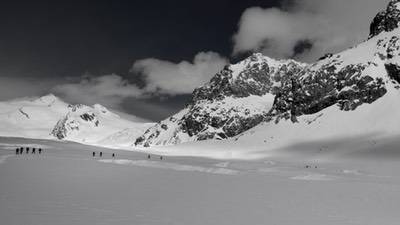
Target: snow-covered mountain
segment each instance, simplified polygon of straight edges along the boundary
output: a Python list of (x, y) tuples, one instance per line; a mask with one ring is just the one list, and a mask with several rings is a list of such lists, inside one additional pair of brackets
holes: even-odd
[[(152, 124), (140, 122), (139, 118), (135, 121), (127, 120), (112, 112), (103, 106), (97, 104), (92, 107), (80, 104), (74, 105), (66, 103), (55, 96), (51, 94), (35, 99), (21, 99), (4, 102), (0, 102), (0, 136), (6, 136), (45, 139), (52, 139), (65, 140), (89, 144), (98, 144), (110, 146), (126, 146), (125, 138), (135, 139)], [(125, 137), (118, 136), (118, 134), (129, 129)]]
[(257, 125), (264, 120), (264, 115), (269, 111), (272, 106), (274, 101), (274, 97), (273, 93), (281, 86), (282, 80), (290, 76), (293, 71), (299, 71), (306, 65), (292, 60), (285, 60), (279, 61), (257, 54), (255, 54), (245, 60), (237, 64), (228, 66), (212, 78), (210, 82), (194, 91), (192, 95), (192, 100), (185, 109), (175, 115), (170, 117), (147, 130), (143, 136), (136, 140), (135, 144), (141, 146), (178, 144), (184, 142), (211, 139), (223, 139), (234, 136)]
[[(400, 27), (400, 0), (392, 0), (385, 11), (378, 14), (372, 23), (370, 35), (366, 41), (352, 48), (337, 54), (328, 54), (315, 63), (309, 64), (300, 63), (292, 60), (275, 60), (260, 54), (255, 54), (237, 64), (227, 66), (208, 83), (193, 92), (191, 101), (184, 110), (150, 128), (135, 141), (136, 146), (144, 147), (169, 145), (185, 142), (212, 139), (226, 139), (242, 134), (238, 140), (244, 140), (252, 143), (262, 140), (262, 143), (278, 142), (285, 145), (291, 140), (305, 141), (325, 137), (364, 135), (372, 133), (387, 134), (400, 134), (400, 121), (398, 117), (400, 110)], [(254, 127), (251, 131), (244, 132)]]

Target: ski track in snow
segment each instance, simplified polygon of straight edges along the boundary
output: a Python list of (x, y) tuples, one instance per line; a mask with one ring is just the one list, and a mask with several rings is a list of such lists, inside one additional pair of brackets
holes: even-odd
[(345, 169), (343, 170), (342, 171), (343, 174), (352, 175), (360, 176), (361, 175), (366, 175), (358, 170), (350, 169)]
[(311, 181), (328, 181), (335, 180), (335, 178), (334, 177), (323, 174), (309, 174), (305, 175), (301, 175), (293, 177), (290, 178), (294, 180)]
[(216, 167), (223, 168), (227, 168), (228, 167), (230, 163), (228, 162), (223, 162), (215, 164)]
[(26, 147), (43, 148), (49, 148), (51, 147), (47, 145), (37, 144), (32, 143), (32, 144), (27, 143), (21, 144), (14, 144), (0, 143), (0, 147), (7, 150), (12, 150), (16, 148), (17, 147), (21, 147), (25, 148)]
[(215, 174), (226, 175), (235, 175), (239, 174), (239, 171), (230, 169), (222, 168), (218, 168), (206, 167), (187, 165), (174, 163), (160, 162), (141, 160), (136, 160), (120, 159), (116, 160), (110, 159), (106, 159), (102, 160), (98, 160), (99, 162), (106, 163), (111, 163), (121, 165), (128, 165), (144, 167), (163, 169), (167, 169), (172, 170), (179, 171), (198, 172)]
[(7, 159), (13, 156), (14, 155), (2, 155), (4, 156), (0, 156), (0, 164), (1, 164), (5, 163)]

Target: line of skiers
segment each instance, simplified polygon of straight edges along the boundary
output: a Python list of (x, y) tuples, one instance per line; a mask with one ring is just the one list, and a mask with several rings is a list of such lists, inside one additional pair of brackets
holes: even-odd
[[(102, 157), (103, 156), (103, 152), (99, 152), (99, 157)], [(92, 152), (93, 157), (97, 156), (96, 155), (96, 152)], [(116, 154), (114, 152), (112, 155), (112, 158), (115, 158)]]
[(29, 147), (22, 148), (24, 147), (19, 147), (21, 148), (16, 148), (16, 155), (23, 154), (25, 152), (27, 154), (29, 154), (31, 152), (32, 154), (36, 154), (36, 149), (39, 155), (40, 154), (42, 153), (42, 148), (34, 148), (30, 149)]
[[(92, 153), (93, 158), (94, 157), (96, 157), (96, 153), (94, 150)], [(102, 157), (103, 156), (103, 152), (99, 152), (99, 157)], [(151, 159), (151, 155), (149, 153), (147, 156), (147, 159)], [(116, 156), (116, 154), (114, 153), (112, 153), (112, 158), (115, 158)], [(163, 156), (159, 156), (159, 159), (162, 160), (163, 160)]]
[[(307, 165), (306, 164), (305, 168), (308, 169), (312, 168), (313, 166)], [(319, 167), (315, 166), (314, 167), (316, 169)]]
[[(42, 153), (42, 148), (34, 148), (30, 149), (29, 147), (25, 147), (25, 149), (23, 147), (19, 147), (21, 148), (16, 148), (16, 155), (23, 154), (25, 150), (26, 154), (29, 154), (31, 152), (32, 154), (36, 154), (36, 149), (39, 155), (40, 154)], [(93, 151), (92, 154), (94, 158), (96, 156), (96, 152)], [(99, 157), (101, 157), (103, 156), (103, 152), (99, 152)], [(151, 159), (151, 155), (149, 153), (147, 156), (147, 159)], [(114, 153), (112, 153), (112, 158), (115, 158), (116, 154)], [(163, 156), (160, 156), (159, 159), (162, 160), (163, 160)], [(305, 168), (309, 168), (308, 166)]]

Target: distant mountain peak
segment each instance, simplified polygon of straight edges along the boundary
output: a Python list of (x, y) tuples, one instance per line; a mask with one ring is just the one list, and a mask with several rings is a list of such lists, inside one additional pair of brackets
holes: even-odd
[(370, 27), (370, 34), (369, 38), (370, 38), (374, 37), (383, 32), (389, 32), (399, 27), (400, 21), (400, 0), (391, 0), (389, 4), (385, 10), (378, 13), (374, 19), (373, 20)]
[(47, 104), (51, 104), (55, 102), (56, 101), (61, 101), (58, 97), (53, 94), (50, 93), (50, 94), (45, 95), (35, 100), (35, 102)]

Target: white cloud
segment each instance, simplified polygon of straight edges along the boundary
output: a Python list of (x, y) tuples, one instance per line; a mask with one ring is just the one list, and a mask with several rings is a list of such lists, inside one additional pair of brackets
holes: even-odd
[(131, 70), (132, 72), (141, 73), (145, 76), (146, 84), (145, 90), (148, 92), (155, 92), (163, 94), (187, 94), (192, 93), (195, 88), (202, 85), (208, 81), (227, 64), (227, 60), (216, 53), (212, 52), (200, 52), (194, 57), (193, 62), (184, 61), (177, 63), (152, 58), (140, 60), (135, 62)]
[(153, 97), (165, 97), (165, 95), (170, 95), (191, 94), (195, 88), (208, 81), (227, 64), (227, 60), (216, 53), (210, 52), (201, 52), (194, 57), (193, 62), (184, 61), (177, 63), (155, 59), (144, 59), (135, 62), (132, 68), (132, 72), (142, 72), (145, 77), (144, 87), (136, 84), (116, 74), (96, 76), (89, 76), (85, 75), (80, 77), (52, 78), (46, 77), (40, 79), (36, 78), (28, 78), (0, 77), (0, 101), (5, 100), (22, 97), (35, 97), (47, 94), (52, 93), (70, 103), (79, 103), (88, 105), (92, 105), (98, 103), (117, 110), (123, 110), (125, 101), (141, 101), (142, 103)]
[(110, 75), (106, 75), (97, 77), (89, 77), (85, 76), (78, 82), (74, 82), (65, 84), (61, 84), (54, 87), (51, 91), (60, 96), (67, 101), (73, 103), (79, 103), (91, 105), (97, 103), (103, 104), (110, 107), (118, 108), (121, 104), (125, 98), (132, 97), (138, 98), (143, 97), (143, 90), (125, 80), (121, 76), (114, 74)]
[(368, 36), (370, 23), (377, 12), (385, 8), (389, 0), (313, 0), (292, 0), (285, 6), (285, 10), (276, 8), (266, 9), (262, 9), (258, 7), (249, 8), (243, 13), (240, 21), (238, 32), (233, 36), (234, 44), (234, 54), (249, 51), (260, 51), (267, 55), (279, 58), (286, 58), (291, 57), (295, 54), (294, 49), (299, 41), (310, 40), (313, 46), (309, 51), (297, 56), (300, 60), (311, 61), (328, 52), (337, 52), (353, 45), (367, 38)]

